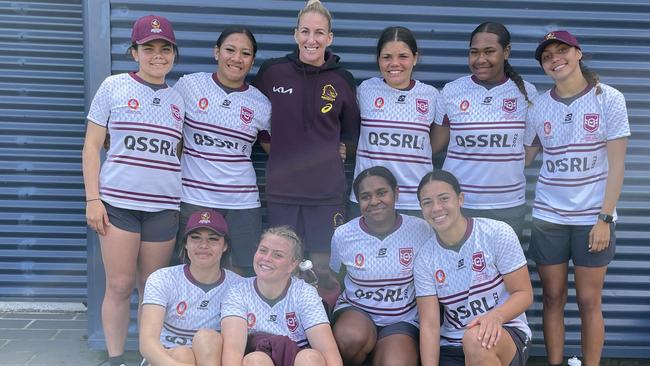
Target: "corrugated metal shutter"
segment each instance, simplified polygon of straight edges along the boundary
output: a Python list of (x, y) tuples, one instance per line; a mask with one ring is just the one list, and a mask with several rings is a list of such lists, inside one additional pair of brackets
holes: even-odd
[[(592, 68), (601, 74), (603, 81), (619, 89), (626, 95), (633, 134), (628, 151), (626, 181), (619, 205), (618, 244), (616, 260), (610, 265), (603, 298), (607, 329), (604, 355), (611, 357), (650, 357), (650, 318), (647, 311), (650, 300), (650, 275), (645, 267), (650, 259), (650, 191), (650, 164), (646, 158), (649, 154), (650, 129), (642, 120), (650, 116), (650, 48), (647, 42), (650, 37), (650, 5), (647, 1), (635, 0), (614, 3), (596, 0), (552, 1), (531, 0), (525, 1), (462, 1), (443, 0), (434, 2), (409, 0), (360, 0), (354, 1), (325, 1), (334, 18), (334, 49), (359, 81), (378, 74), (373, 53), (377, 37), (383, 28), (390, 25), (403, 25), (413, 30), (418, 38), (421, 56), (415, 77), (440, 88), (447, 82), (468, 73), (466, 58), (469, 34), (476, 25), (486, 20), (499, 21), (507, 25), (513, 36), (512, 64), (527, 80), (533, 82), (541, 92), (550, 86), (550, 82), (533, 58), (533, 50), (541, 36), (551, 29), (565, 28), (575, 33), (586, 51), (593, 55)], [(129, 40), (131, 23), (138, 17), (154, 12), (169, 17), (174, 24), (180, 47), (180, 61), (171, 75), (172, 82), (185, 73), (216, 70), (211, 51), (219, 31), (229, 24), (241, 24), (252, 28), (260, 47), (254, 72), (264, 59), (281, 56), (294, 48), (292, 34), (298, 10), (304, 5), (304, 1), (236, 0), (207, 1), (191, 0), (184, 1), (160, 0), (151, 6), (147, 1), (111, 1), (111, 31), (112, 73), (131, 71), (136, 65), (124, 56)], [(533, 354), (543, 354), (541, 326), (541, 303), (539, 278), (531, 266), (536, 296), (529, 318), (534, 331)], [(579, 353), (579, 319), (575, 302), (575, 292), (572, 288), (566, 314), (568, 353)], [(258, 152), (255, 164), (263, 191), (263, 155)], [(531, 199), (538, 168), (527, 169)]]
[(80, 150), (83, 139), (84, 104), (82, 9), (81, 1), (0, 1), (0, 131), (0, 273), (0, 299), (35, 299), (82, 301), (86, 296), (86, 234), (84, 213)]

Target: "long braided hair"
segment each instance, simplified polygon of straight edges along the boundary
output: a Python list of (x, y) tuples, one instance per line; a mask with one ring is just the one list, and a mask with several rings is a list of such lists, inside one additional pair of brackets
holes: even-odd
[[(496, 22), (484, 22), (477, 26), (471, 34), (470, 39), (470, 47), (474, 36), (478, 33), (491, 33), (497, 35), (499, 44), (505, 49), (511, 44), (511, 37), (509, 32), (503, 24)], [(526, 102), (531, 103), (528, 96), (523, 79), (514, 69), (509, 63), (507, 58), (504, 63), (504, 74), (511, 79), (525, 98)]]

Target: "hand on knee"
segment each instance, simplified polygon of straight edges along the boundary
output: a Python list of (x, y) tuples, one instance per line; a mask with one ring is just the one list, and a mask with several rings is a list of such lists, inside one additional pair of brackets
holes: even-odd
[(478, 337), (479, 327), (475, 326), (466, 330), (463, 336), (463, 350), (465, 357), (467, 361), (474, 361), (472, 362), (467, 362), (473, 364), (475, 361), (483, 359), (494, 353), (495, 348), (489, 348), (483, 347), (482, 342)]

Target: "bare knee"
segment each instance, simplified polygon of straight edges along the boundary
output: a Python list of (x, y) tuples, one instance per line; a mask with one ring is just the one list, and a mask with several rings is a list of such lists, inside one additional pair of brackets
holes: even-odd
[(341, 353), (345, 357), (349, 357), (360, 352), (365, 348), (367, 348), (369, 334), (361, 328), (351, 327), (340, 324), (334, 327), (334, 337)]
[(478, 340), (478, 334), (479, 328), (477, 327), (466, 329), (466, 330), (463, 336), (463, 351), (465, 355), (466, 360), (471, 361), (467, 363), (477, 364), (476, 363), (480, 364), (480, 360), (485, 359), (492, 351), (482, 346), (481, 340)]
[(221, 349), (223, 340), (221, 334), (216, 331), (212, 329), (203, 329), (198, 330), (195, 334), (193, 338), (192, 343), (194, 348), (199, 347), (206, 350), (210, 350)]
[(180, 346), (168, 350), (168, 352), (173, 359), (180, 362), (194, 364), (195, 360), (193, 352), (191, 348), (186, 346)]
[(602, 304), (600, 296), (594, 296), (593, 294), (585, 295), (578, 294), (576, 298), (579, 310), (581, 313), (600, 312), (601, 310), (601, 304)]
[(130, 297), (134, 287), (135, 279), (131, 277), (122, 275), (117, 275), (106, 279), (107, 280), (106, 295), (115, 298), (123, 300), (131, 298)]
[(269, 356), (264, 353), (260, 352), (253, 352), (246, 355), (243, 360), (242, 366), (273, 366), (273, 362)]
[(319, 351), (312, 349), (305, 349), (300, 351), (299, 351), (296, 357), (294, 365), (297, 366), (326, 366), (325, 359)]
[(555, 291), (546, 291), (548, 290), (543, 291), (543, 306), (551, 308), (561, 308), (563, 309), (566, 304), (567, 300), (567, 292), (565, 288)]

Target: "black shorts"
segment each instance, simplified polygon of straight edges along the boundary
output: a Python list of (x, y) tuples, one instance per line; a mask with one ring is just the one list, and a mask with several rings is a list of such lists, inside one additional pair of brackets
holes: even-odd
[(576, 266), (593, 267), (600, 267), (608, 265), (614, 257), (616, 244), (615, 227), (614, 223), (610, 223), (610, 245), (604, 250), (600, 252), (589, 252), (589, 233), (594, 225), (565, 225), (553, 223), (539, 219), (533, 217), (533, 223), (530, 246), (528, 252), (529, 256), (539, 265), (550, 265), (566, 263), (571, 259)]
[(481, 217), (488, 218), (505, 222), (511, 226), (521, 241), (525, 222), (525, 217), (529, 210), (528, 205), (524, 204), (522, 205), (508, 208), (498, 209), (475, 209), (461, 208), (463, 215), (470, 217)]
[[(516, 328), (508, 326), (503, 326), (504, 330), (509, 334), (516, 347), (516, 352), (509, 366), (525, 366), (529, 355), (529, 350), (531, 341), (524, 332)], [(440, 356), (439, 365), (444, 366), (465, 366), (465, 358), (463, 348), (462, 346), (440, 346)]]
[(274, 226), (287, 225), (293, 228), (296, 232), (304, 241), (304, 247), (306, 252), (324, 253), (329, 253), (331, 248), (331, 239), (335, 229), (339, 226), (345, 223), (345, 205), (321, 205), (315, 206), (286, 204), (267, 202), (269, 226)]
[[(410, 323), (402, 321), (384, 326), (379, 326), (375, 325), (377, 333), (377, 341), (385, 337), (396, 334), (403, 334), (413, 338), (417, 346), (419, 346), (419, 329), (414, 325)], [(374, 323), (370, 317), (365, 311), (353, 306), (349, 306), (338, 310), (332, 315), (332, 324), (334, 325), (339, 316), (347, 311), (356, 311), (366, 316), (374, 325)]]
[(179, 220), (179, 211), (173, 210), (164, 210), (156, 212), (151, 212), (119, 208), (103, 202), (105, 207), (111, 224), (120, 229), (126, 231), (140, 234), (140, 240), (146, 242), (165, 242), (174, 238), (178, 230)]
[(232, 265), (242, 268), (252, 268), (253, 257), (260, 239), (262, 231), (262, 221), (261, 208), (239, 209), (224, 209), (201, 206), (183, 202), (181, 203), (179, 233), (177, 237), (177, 248), (181, 248), (184, 243), (184, 233), (187, 222), (192, 213), (198, 210), (207, 209), (212, 209), (222, 214), (225, 219), (229, 229), (230, 247), (228, 251), (231, 259)]

